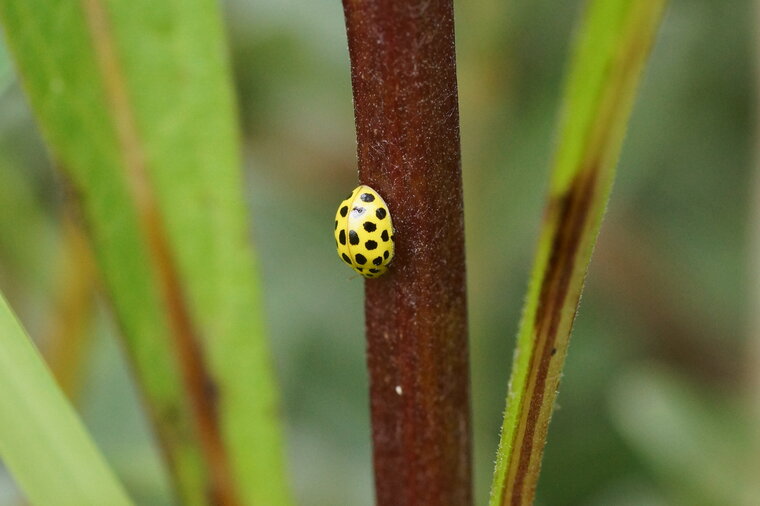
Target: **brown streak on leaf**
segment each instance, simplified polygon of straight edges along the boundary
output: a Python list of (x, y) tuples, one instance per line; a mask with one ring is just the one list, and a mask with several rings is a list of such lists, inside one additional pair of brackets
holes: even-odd
[(45, 352), (46, 359), (59, 385), (69, 399), (75, 399), (79, 393), (82, 377), (82, 368), (89, 342), (88, 330), (95, 298), (95, 290), (97, 282), (91, 253), (83, 232), (75, 221), (70, 205), (66, 203), (61, 228), (60, 269), (54, 291), (54, 307), (53, 314), (47, 334)]
[(133, 200), (140, 228), (147, 246), (150, 262), (156, 278), (159, 291), (166, 307), (166, 313), (189, 403), (194, 417), (197, 434), (209, 470), (208, 499), (210, 503), (220, 505), (235, 505), (239, 502), (221, 433), (216, 404), (215, 383), (204, 359), (198, 330), (194, 326), (178, 270), (148, 173), (145, 156), (126, 88), (126, 83), (112, 38), (107, 12), (101, 0), (82, 0), (97, 59), (102, 75), (105, 93), (110, 106), (125, 171), (125, 178)]
[(543, 403), (550, 363), (556, 352), (556, 343), (561, 316), (561, 308), (571, 304), (577, 306), (579, 291), (573, 301), (567, 302), (572, 275), (584, 230), (588, 223), (589, 212), (595, 197), (600, 166), (596, 163), (580, 174), (566, 194), (550, 202), (549, 206), (552, 219), (557, 225), (557, 232), (552, 243), (550, 256), (540, 292), (535, 321), (536, 354), (530, 366), (537, 371), (533, 389), (533, 395), (527, 395), (523, 401), (528, 404), (524, 438), (519, 453), (519, 461), (510, 504), (525, 504), (524, 500), (533, 497), (534, 490), (523, 491), (525, 479), (530, 469), (531, 459), (536, 456), (531, 447), (544, 444), (545, 428), (538, 427), (539, 417)]

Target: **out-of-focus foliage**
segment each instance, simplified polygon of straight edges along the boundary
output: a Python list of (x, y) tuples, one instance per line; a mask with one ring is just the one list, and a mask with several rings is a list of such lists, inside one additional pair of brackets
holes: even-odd
[(111, 504), (115, 506), (129, 506), (131, 502), (82, 425), (81, 421), (57, 384), (36, 348), (20, 325), (4, 297), (0, 296), (0, 400), (0, 452), (6, 464), (32, 504), (90, 505)]
[(695, 388), (662, 367), (644, 364), (618, 377), (610, 393), (613, 419), (624, 437), (635, 447), (657, 475), (668, 482), (672, 490), (672, 503), (698, 505), (754, 505), (760, 497), (760, 484), (756, 479), (756, 455), (747, 442), (752, 436), (748, 413), (730, 399), (722, 398), (709, 388), (697, 393)]
[[(759, 367), (747, 362), (745, 321), (755, 301), (748, 302), (746, 229), (753, 153), (751, 115), (753, 87), (752, 1), (671, 0), (633, 114), (608, 212), (591, 265), (544, 458), (537, 503), (555, 506), (673, 504), (684, 498), (705, 497), (700, 471), (673, 472), (680, 455), (652, 451), (652, 442), (669, 435), (677, 416), (686, 416), (698, 435), (717, 424), (708, 415), (717, 397), (730, 406), (740, 424), (752, 425), (742, 371)], [(331, 235), (333, 208), (356, 183), (353, 122), (347, 50), (340, 2), (227, 1), (224, 6), (239, 95), (254, 240), (262, 269), (267, 320), (282, 392), (290, 473), (298, 505), (371, 504), (373, 498), (363, 335), (363, 281), (347, 272), (335, 256)], [(471, 330), (476, 484), (479, 505), (487, 500), (508, 377), (503, 364), (510, 361), (541, 214), (555, 136), (555, 118), (573, 30), (583, 2), (480, 1), (456, 3)], [(0, 222), (0, 284), (34, 337), (42, 337), (48, 316), (62, 192), (59, 178), (51, 169), (17, 84), (0, 96), (0, 154), (37, 209)], [(168, 496), (157, 454), (114, 336), (114, 325), (99, 312), (91, 331), (94, 341), (79, 402), (88, 426), (138, 504), (167, 504)], [(674, 382), (685, 387), (705, 408), (666, 413), (657, 410)], [(731, 453), (727, 459), (698, 446), (690, 459), (730, 466), (740, 480), (749, 457)], [(749, 449), (751, 431), (723, 434), (720, 429), (709, 438)], [(0, 492), (0, 504), (12, 504), (9, 491)], [(6, 249), (9, 236), (19, 253)]]
[(233, 88), (218, 3), (211, 0), (198, 0), (160, 7), (151, 2), (107, 3), (95, 0), (78, 3), (38, 0), (22, 4), (0, 0), (0, 19), (24, 89), (52, 154), (77, 194), (107, 295), (124, 337), (123, 341), (173, 475), (177, 494), (185, 504), (205, 504), (208, 498), (235, 497), (244, 503), (289, 504), (288, 488), (285, 482), (280, 418), (247, 219)]

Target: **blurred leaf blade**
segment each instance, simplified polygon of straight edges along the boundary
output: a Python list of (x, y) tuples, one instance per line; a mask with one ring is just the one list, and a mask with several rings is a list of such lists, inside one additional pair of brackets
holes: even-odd
[(674, 502), (698, 505), (726, 504), (747, 505), (755, 503), (760, 492), (752, 464), (751, 426), (734, 399), (699, 390), (663, 367), (648, 364), (633, 368), (622, 376), (611, 392), (610, 401), (613, 418), (620, 432), (634, 449), (652, 468), (665, 488), (670, 490)]
[(59, 388), (39, 353), (25, 333), (4, 298), (0, 295), (0, 413), (0, 455), (29, 499), (33, 504), (92, 505), (108, 504), (127, 505), (132, 504), (87, 433), (83, 425)]
[(577, 37), (575, 53), (570, 66), (564, 93), (558, 145), (553, 164), (548, 200), (519, 332), (490, 499), (491, 506), (510, 504), (531, 504), (534, 498), (548, 426), (589, 261), (608, 200), (616, 165), (639, 79), (665, 6), (665, 0), (632, 1), (628, 0), (590, 0), (586, 7), (585, 18)]
[(218, 499), (227, 503), (288, 504), (276, 393), (263, 326), (259, 291), (248, 235), (234, 109), (218, 6), (209, 0), (197, 0), (179, 5), (132, 2), (38, 0), (28, 3), (0, 1), (0, 15), (24, 85), (48, 143), (80, 195), (100, 268), (179, 492), (185, 502), (195, 505)]

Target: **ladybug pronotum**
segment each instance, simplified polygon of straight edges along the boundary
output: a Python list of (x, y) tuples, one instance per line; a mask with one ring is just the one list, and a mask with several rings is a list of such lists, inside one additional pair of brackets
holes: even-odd
[(391, 217), (386, 203), (378, 193), (367, 185), (361, 185), (354, 190), (347, 199), (341, 203), (336, 214), (334, 231), (338, 255), (342, 260), (365, 278), (376, 278), (385, 273), (394, 255), (394, 238)]

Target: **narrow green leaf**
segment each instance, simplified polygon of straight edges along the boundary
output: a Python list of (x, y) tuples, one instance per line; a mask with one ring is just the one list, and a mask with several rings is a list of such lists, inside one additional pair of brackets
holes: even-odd
[(0, 17), (22, 81), (51, 150), (79, 193), (99, 264), (137, 376), (184, 504), (228, 503), (279, 505), (290, 502), (285, 480), (277, 397), (263, 327), (258, 281), (249, 242), (234, 105), (218, 5), (212, 0), (176, 2), (81, 0), (0, 0)]
[(39, 353), (27, 336), (2, 295), (0, 296), (0, 456), (32, 504), (71, 506), (127, 505), (131, 503), (87, 433), (80, 420), (51, 375)]
[(564, 93), (563, 108), (548, 200), (518, 338), (490, 501), (491, 506), (510, 504), (531, 504), (534, 498), (547, 431), (561, 375), (571, 330), (591, 254), (608, 200), (617, 161), (638, 82), (664, 8), (665, 0), (591, 0), (587, 5), (584, 22), (579, 33)]

